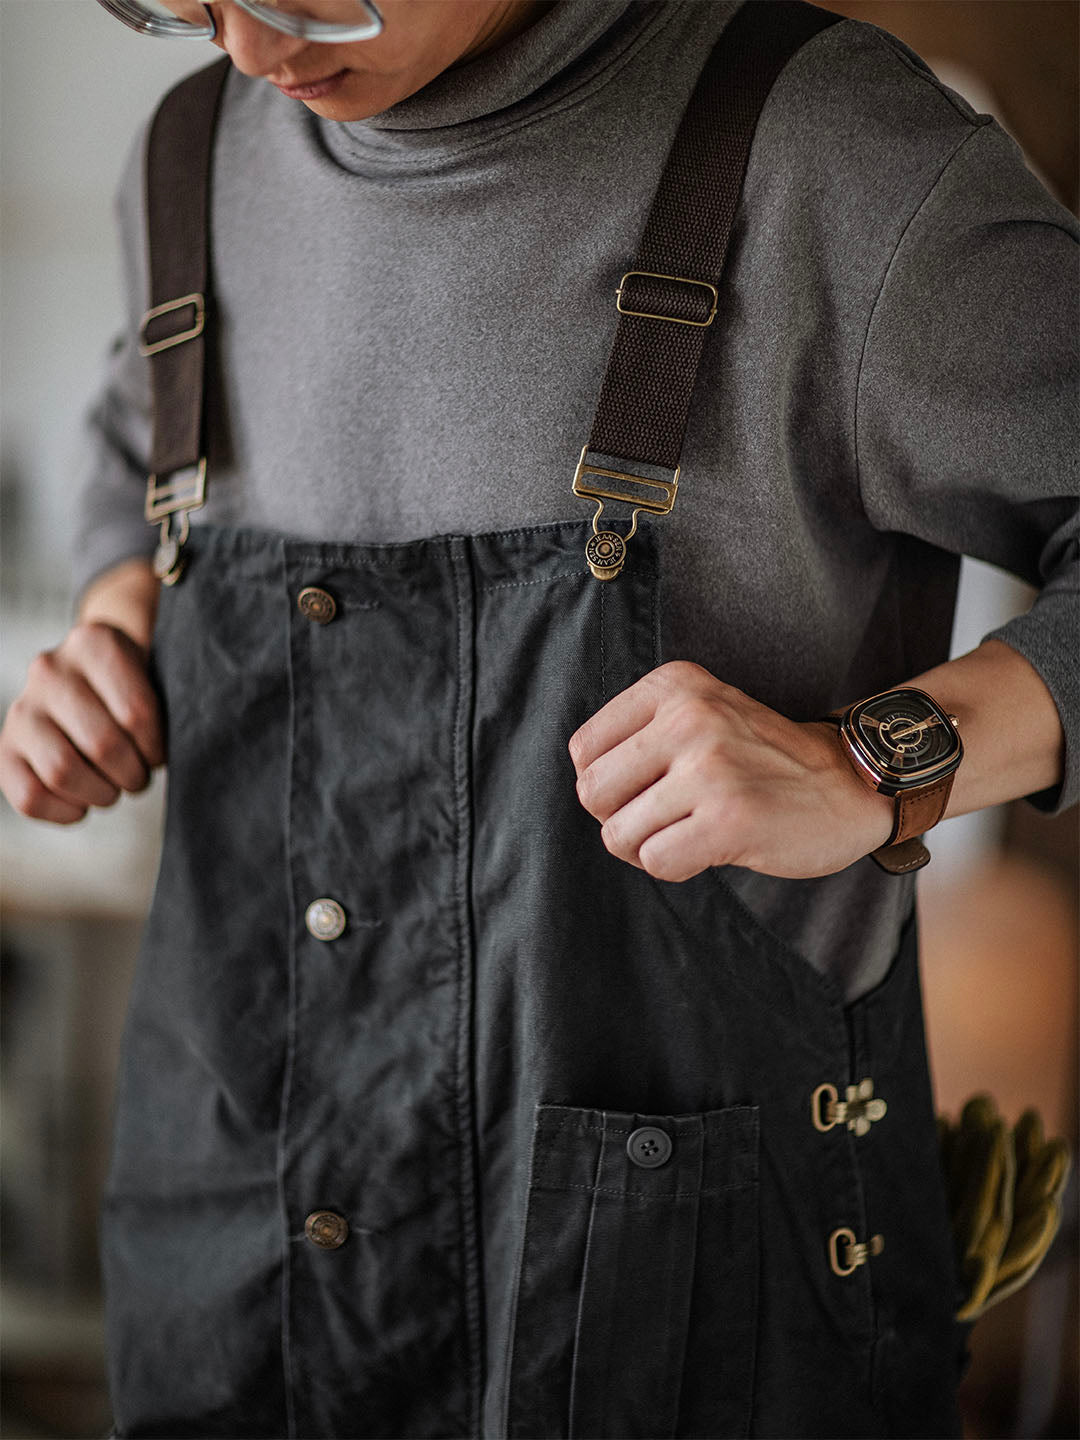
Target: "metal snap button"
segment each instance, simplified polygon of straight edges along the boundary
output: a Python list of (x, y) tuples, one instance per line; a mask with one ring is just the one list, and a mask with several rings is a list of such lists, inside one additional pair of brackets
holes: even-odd
[(322, 625), (329, 624), (335, 617), (337, 610), (336, 602), (330, 593), (320, 587), (306, 587), (298, 593), (297, 604), (302, 615), (313, 622)]
[(666, 1163), (672, 1152), (672, 1141), (666, 1132), (656, 1127), (645, 1126), (635, 1129), (629, 1136), (626, 1147), (630, 1159), (641, 1168), (657, 1168)]
[(626, 557), (626, 544), (621, 535), (613, 531), (600, 531), (590, 536), (586, 546), (586, 560), (594, 577), (601, 580), (615, 578), (623, 567)]
[(327, 1211), (318, 1211), (310, 1213), (305, 1222), (305, 1233), (308, 1239), (319, 1248), (332, 1249), (340, 1247), (346, 1240), (349, 1230), (348, 1222), (341, 1215)]
[(330, 941), (339, 937), (346, 928), (346, 915), (342, 906), (333, 899), (323, 897), (312, 902), (307, 908), (305, 914), (305, 926), (313, 937), (322, 941)]

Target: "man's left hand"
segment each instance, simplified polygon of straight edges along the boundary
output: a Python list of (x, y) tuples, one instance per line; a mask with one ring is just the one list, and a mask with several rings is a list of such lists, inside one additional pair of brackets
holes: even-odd
[(601, 839), (610, 853), (662, 880), (683, 881), (712, 866), (737, 865), (778, 877), (803, 878), (838, 872), (886, 841), (892, 829), (893, 801), (872, 791), (855, 773), (840, 747), (835, 728), (826, 722), (794, 723), (690, 662), (675, 661), (659, 667), (611, 700), (575, 733), (568, 745), (577, 774), (577, 793), (585, 809), (602, 823)]

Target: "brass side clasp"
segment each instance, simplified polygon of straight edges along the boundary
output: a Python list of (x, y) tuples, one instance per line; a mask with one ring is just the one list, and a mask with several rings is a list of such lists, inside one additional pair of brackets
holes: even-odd
[(871, 1257), (882, 1253), (884, 1246), (884, 1237), (879, 1234), (873, 1236), (869, 1241), (857, 1242), (854, 1232), (850, 1228), (842, 1227), (832, 1231), (828, 1241), (829, 1263), (833, 1273), (842, 1278), (851, 1274), (860, 1266), (868, 1262)]
[(873, 1080), (867, 1077), (857, 1085), (846, 1086), (846, 1099), (841, 1101), (836, 1087), (828, 1082), (817, 1086), (811, 1097), (811, 1120), (818, 1132), (825, 1133), (838, 1124), (844, 1123), (857, 1136), (863, 1136), (868, 1132), (872, 1123), (883, 1118), (887, 1111), (886, 1101), (873, 1096)]

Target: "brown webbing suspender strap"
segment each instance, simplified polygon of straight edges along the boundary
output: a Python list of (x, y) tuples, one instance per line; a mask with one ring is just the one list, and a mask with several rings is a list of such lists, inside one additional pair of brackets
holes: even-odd
[[(218, 103), (231, 62), (226, 58), (185, 79), (166, 96), (153, 119), (146, 149), (145, 200), (149, 247), (150, 305), (140, 327), (140, 352), (149, 357), (153, 403), (153, 435), (145, 517), (162, 528), (154, 563), (156, 573), (167, 584), (175, 583), (181, 568), (180, 550), (188, 530), (188, 513), (204, 503), (206, 471), (203, 407), (208, 289), (208, 251), (211, 154)], [(172, 516), (180, 515), (178, 531), (172, 531)]]
[[(597, 507), (586, 557), (597, 579), (617, 576), (640, 512), (667, 514), (676, 498), (682, 444), (704, 340), (716, 314), (719, 286), (757, 120), (773, 82), (800, 45), (842, 17), (796, 0), (748, 0), (729, 23), (706, 63), (676, 135), (634, 261), (617, 290), (618, 324), (591, 434), (574, 475), (574, 494), (593, 500)], [(208, 289), (209, 189), (214, 123), (229, 60), (223, 60), (185, 80), (162, 100), (147, 145), (146, 201), (152, 301), (141, 328), (141, 351), (150, 357), (155, 431), (145, 513), (162, 528), (154, 568), (167, 585), (179, 578), (189, 511), (203, 504), (206, 478), (203, 407)], [(629, 534), (600, 530), (597, 522), (607, 500), (624, 502), (633, 510)], [(604, 460), (606, 468), (586, 463), (589, 454)]]
[[(625, 543), (636, 529), (638, 510), (660, 515), (670, 512), (678, 485), (680, 457), (694, 385), (707, 334), (716, 312), (719, 285), (757, 121), (770, 89), (788, 60), (807, 40), (843, 17), (794, 0), (748, 0), (727, 26), (706, 63), (676, 135), (631, 269), (625, 274), (617, 292), (618, 325), (592, 429), (575, 474), (574, 492), (598, 504), (586, 557), (597, 579), (613, 579), (625, 560)], [(630, 534), (598, 530), (605, 500), (621, 500), (634, 508)], [(588, 455), (601, 457), (607, 469), (586, 465)], [(659, 480), (654, 470), (674, 472)]]

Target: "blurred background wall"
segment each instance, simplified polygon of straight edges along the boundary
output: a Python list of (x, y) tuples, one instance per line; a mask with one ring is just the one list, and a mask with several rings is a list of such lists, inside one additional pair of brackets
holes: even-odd
[[(96, 1232), (116, 1050), (137, 943), (156, 865), (161, 798), (160, 780), (152, 792), (68, 830), (32, 824), (0, 808), (0, 1258), (3, 1286), (0, 1314), (0, 1428), (6, 1437), (101, 1436), (111, 1427), (104, 1382)], [(123, 314), (111, 200), (125, 155), (160, 94), (180, 75), (207, 62), (197, 43), (155, 43), (128, 32), (89, 0), (0, 0), (0, 608), (0, 705), (4, 710), (21, 687), (29, 658), (61, 639), (71, 614), (67, 559), (75, 542), (71, 496), (78, 478), (80, 425), (109, 341)]]
[[(3, 918), (0, 1191), (4, 1293), (0, 1362), (5, 1437), (95, 1436), (106, 1432), (95, 1215), (104, 1167), (114, 1059), (141, 922), (154, 876), (161, 785), (70, 830), (32, 825), (0, 804), (0, 912)], [(202, 45), (148, 42), (128, 33), (89, 0), (0, 0), (0, 516), (2, 524), (0, 707), (20, 689), (29, 658), (62, 638), (70, 613), (66, 560), (73, 544), (71, 495), (79, 470), (79, 428), (107, 342), (122, 316), (110, 201), (127, 150), (160, 93), (210, 54)], [(922, 888), (923, 963), (931, 1052), (939, 1108), (953, 1113), (975, 1090), (989, 1089), (1010, 1121), (1035, 1103), (1051, 1132), (1075, 1137), (1077, 1125), (1076, 814), (1048, 823), (1019, 805), (942, 826)], [(1010, 129), (1046, 185), (1070, 208), (1077, 208), (1077, 4), (1070, 0), (852, 0), (829, 8), (884, 26), (918, 50), (943, 79)], [(1076, 1181), (1074, 1172), (1063, 1229), (1037, 1280), (979, 1320), (963, 1397), (969, 1436), (1076, 1436)], [(965, 564), (954, 651), (970, 649), (988, 629), (1030, 602), (1025, 587), (985, 566)]]

